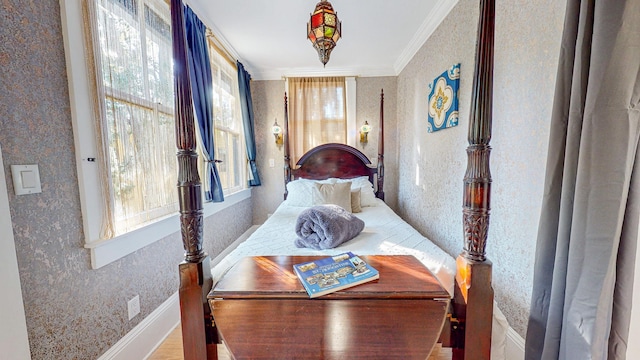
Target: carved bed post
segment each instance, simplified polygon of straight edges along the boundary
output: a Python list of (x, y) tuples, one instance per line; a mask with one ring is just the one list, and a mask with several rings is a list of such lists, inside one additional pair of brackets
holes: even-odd
[(464, 235), (464, 249), (457, 259), (457, 275), (456, 298), (462, 297), (467, 305), (465, 309), (459, 310), (457, 316), (463, 318), (465, 331), (464, 340), (464, 350), (454, 349), (454, 359), (490, 359), (493, 304), (493, 291), (491, 285), (491, 262), (486, 259), (485, 252), (489, 223), (491, 178), (489, 164), (492, 117), (494, 29), (495, 19), (495, 0), (481, 0), (474, 76), (468, 138), (469, 145), (467, 149), (468, 161), (464, 181), (463, 217)]
[(378, 153), (377, 176), (377, 197), (384, 201), (384, 191), (383, 187), (384, 179), (384, 94), (383, 89), (381, 89), (380, 100), (380, 113), (379, 130)]
[(284, 183), (285, 187), (284, 194), (284, 200), (286, 200), (288, 192), (287, 189), (287, 185), (291, 178), (291, 168), (289, 151), (289, 147), (288, 112), (288, 101), (286, 91), (284, 97), (284, 132), (283, 136), (284, 156)]
[(207, 349), (211, 358), (217, 358), (216, 347), (211, 338), (207, 340), (207, 334), (212, 334), (211, 330), (210, 311), (205, 298), (212, 285), (212, 281), (209, 256), (203, 251), (203, 210), (200, 180), (197, 169), (196, 136), (192, 103), (192, 96), (188, 71), (187, 54), (182, 0), (171, 0), (171, 21), (173, 48), (175, 104), (175, 123), (177, 147), (178, 173), (178, 187), (180, 211), (180, 221), (183, 245), (185, 250), (185, 260), (179, 265), (180, 283), (179, 291), (184, 353), (185, 360), (207, 359)]

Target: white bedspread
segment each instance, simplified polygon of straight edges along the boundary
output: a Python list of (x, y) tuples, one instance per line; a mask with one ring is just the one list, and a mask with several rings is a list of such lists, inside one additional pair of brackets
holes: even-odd
[(246, 240), (214, 266), (212, 273), (215, 284), (225, 271), (242, 258), (247, 256), (270, 255), (332, 255), (350, 251), (359, 255), (387, 254), (392, 255), (413, 255), (435, 274), (445, 289), (453, 295), (454, 281), (456, 265), (453, 258), (419, 233), (396, 214), (382, 201), (377, 198), (377, 206), (371, 207), (362, 207), (363, 212), (353, 214), (365, 222), (365, 228), (358, 236), (336, 248), (324, 250), (317, 250), (305, 248), (298, 248), (293, 244), (296, 238), (295, 225), (298, 214), (306, 208), (280, 205), (272, 216)]

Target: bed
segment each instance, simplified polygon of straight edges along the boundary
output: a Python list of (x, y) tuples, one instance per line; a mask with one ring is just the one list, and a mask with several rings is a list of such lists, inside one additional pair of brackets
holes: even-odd
[(358, 236), (334, 248), (319, 250), (306, 247), (301, 248), (294, 246), (296, 221), (301, 212), (308, 208), (304, 206), (291, 205), (291, 199), (283, 202), (276, 210), (249, 238), (242, 242), (230, 253), (226, 255), (218, 261), (213, 261), (212, 277), (214, 285), (230, 267), (244, 257), (249, 256), (304, 255), (315, 255), (330, 256), (339, 254), (349, 251), (359, 255), (378, 255), (382, 254), (397, 255), (413, 255), (430, 269), (448, 291), (452, 294), (454, 289), (455, 260), (434, 244), (420, 234), (390, 209), (381, 199), (376, 198), (372, 202), (373, 206), (361, 207), (363, 211), (353, 214), (364, 221), (365, 227)]
[[(378, 162), (376, 167), (357, 149), (341, 144), (325, 144), (309, 151), (293, 167), (288, 156), (287, 123), (285, 118), (285, 200), (273, 215), (249, 238), (211, 268), (211, 261), (202, 248), (202, 204), (200, 184), (197, 174), (193, 117), (183, 27), (173, 25), (183, 23), (182, 12), (182, 0), (172, 0), (173, 53), (176, 72), (175, 80), (176, 98), (176, 130), (178, 146), (180, 218), (183, 244), (185, 249), (185, 261), (179, 265), (181, 319), (185, 359), (217, 359), (217, 334), (206, 296), (229, 267), (243, 257), (257, 255), (330, 254), (342, 252), (347, 249), (361, 255), (374, 254), (413, 254), (434, 273), (453, 298), (440, 337), (443, 346), (452, 348), (453, 359), (490, 359), (493, 310), (493, 291), (491, 287), (491, 263), (485, 256), (489, 219), (491, 180), (489, 169), (493, 58), (494, 0), (481, 0), (478, 39), (469, 130), (468, 165), (463, 182), (463, 250), (455, 260), (409, 226), (384, 204), (384, 130), (381, 124)], [(303, 207), (294, 205), (300, 194), (290, 193), (305, 180), (310, 181), (357, 181), (367, 187), (369, 203), (358, 215), (365, 220), (366, 227), (360, 235), (339, 247), (321, 251), (295, 248), (292, 237), (280, 235), (289, 233), (294, 236), (291, 227)], [(384, 97), (381, 93), (380, 105), (381, 123), (383, 114)], [(274, 238), (284, 238), (282, 242), (273, 241)]]

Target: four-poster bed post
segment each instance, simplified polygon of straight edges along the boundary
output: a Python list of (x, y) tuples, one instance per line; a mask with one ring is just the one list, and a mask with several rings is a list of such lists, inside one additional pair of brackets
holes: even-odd
[(491, 179), (489, 164), (492, 117), (494, 32), (495, 24), (495, 0), (481, 0), (478, 28), (478, 34), (469, 125), (467, 154), (468, 159), (464, 182), (463, 212), (464, 246), (462, 253), (457, 258), (456, 284), (454, 298), (454, 314), (459, 319), (463, 319), (464, 335), (461, 340), (463, 346), (455, 346), (453, 350), (454, 359), (490, 359), (493, 309), (493, 290), (491, 284), (492, 263), (486, 258), (485, 253), (489, 223)]
[(384, 201), (384, 192), (383, 188), (384, 176), (384, 92), (381, 88), (380, 101), (380, 111), (379, 118), (380, 120), (378, 125), (379, 129), (378, 150), (377, 178), (377, 197)]
[(196, 136), (188, 64), (182, 0), (171, 0), (171, 16), (174, 66), (175, 120), (178, 168), (178, 187), (180, 211), (180, 221), (183, 244), (185, 251), (185, 260), (179, 265), (180, 283), (179, 292), (184, 355), (185, 359), (198, 359), (217, 358), (216, 342), (210, 338), (213, 334), (210, 312), (206, 297), (212, 286), (211, 270), (209, 256), (203, 251), (203, 211), (201, 185), (197, 169)]
[(286, 91), (284, 97), (284, 131), (283, 135), (284, 157), (284, 183), (285, 187), (284, 192), (284, 201), (287, 197), (287, 184), (291, 178), (291, 171), (289, 149), (289, 143), (288, 139), (289, 135), (288, 122), (288, 101)]

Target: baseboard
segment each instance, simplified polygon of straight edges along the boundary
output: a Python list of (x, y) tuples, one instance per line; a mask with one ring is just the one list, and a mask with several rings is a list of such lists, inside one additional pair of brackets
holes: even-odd
[(168, 335), (180, 322), (179, 297), (178, 293), (176, 292), (121, 339), (97, 360), (119, 360), (146, 359), (164, 340)]
[(506, 334), (505, 351), (505, 359), (512, 360), (523, 360), (525, 357), (525, 341), (513, 328), (509, 327)]
[[(179, 296), (177, 292), (172, 295), (162, 304), (121, 339), (97, 360), (120, 360), (145, 359), (152, 354), (154, 350), (158, 347), (180, 322), (180, 313)], [(245, 240), (258, 228), (258, 224), (251, 227), (230, 245), (211, 261), (212, 267)]]

